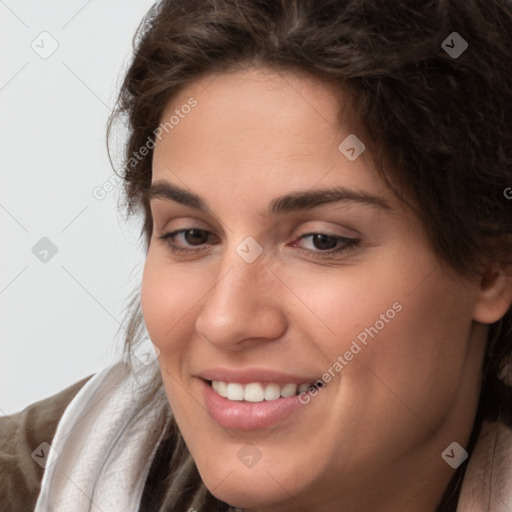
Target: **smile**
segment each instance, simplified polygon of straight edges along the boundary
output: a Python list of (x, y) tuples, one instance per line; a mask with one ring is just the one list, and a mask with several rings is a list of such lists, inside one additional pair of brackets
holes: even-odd
[(264, 384), (259, 382), (254, 382), (243, 384), (232, 382), (227, 382), (214, 380), (210, 382), (213, 390), (222, 397), (232, 401), (244, 401), (253, 402), (274, 401), (283, 398), (288, 398), (307, 391), (311, 387), (311, 383), (303, 383), (299, 385), (293, 383), (289, 383), (282, 385), (275, 383)]

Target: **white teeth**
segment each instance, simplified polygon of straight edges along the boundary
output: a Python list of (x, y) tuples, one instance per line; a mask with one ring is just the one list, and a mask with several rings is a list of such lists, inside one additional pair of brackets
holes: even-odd
[(310, 384), (309, 384), (304, 383), (299, 386), (298, 391), (299, 395), (301, 393), (307, 392), (310, 386)]
[(281, 397), (285, 397), (284, 398), (293, 396), (296, 394), (297, 390), (297, 385), (295, 384), (286, 384), (281, 390)]
[(303, 383), (299, 387), (293, 383), (282, 385), (274, 383), (263, 385), (258, 382), (249, 383), (245, 385), (237, 383), (228, 383), (221, 381), (212, 381), (212, 387), (217, 393), (223, 397), (233, 401), (240, 401), (244, 400), (250, 402), (254, 402), (271, 401), (276, 400), (282, 397), (287, 398), (308, 390), (311, 384)]
[(265, 388), (264, 396), (265, 400), (269, 401), (278, 399), (281, 396), (280, 391), (280, 386), (276, 384), (268, 384)]
[(226, 396), (229, 400), (238, 401), (240, 401), (244, 399), (244, 388), (241, 384), (235, 383), (228, 383), (227, 385)]
[[(226, 398), (227, 396), (227, 384), (224, 382), (220, 381), (216, 381), (217, 383), (217, 391), (219, 395)], [(212, 383), (212, 385), (214, 381), (215, 382), (214, 380)]]
[(225, 397), (227, 396), (227, 385), (225, 382), (217, 381), (212, 381), (212, 386), (215, 391), (222, 396)]
[(260, 402), (264, 400), (264, 390), (262, 385), (258, 383), (250, 383), (245, 386), (244, 393), (244, 400), (252, 402)]

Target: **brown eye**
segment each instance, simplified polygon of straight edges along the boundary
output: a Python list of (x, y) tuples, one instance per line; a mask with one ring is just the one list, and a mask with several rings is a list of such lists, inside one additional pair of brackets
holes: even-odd
[(338, 242), (338, 238), (334, 236), (323, 234), (314, 234), (312, 240), (313, 244), (317, 249), (322, 250), (328, 250), (332, 249), (336, 246)]
[(302, 247), (302, 248), (308, 255), (319, 258), (326, 257), (333, 257), (342, 253), (355, 249), (361, 241), (359, 240), (345, 237), (337, 235), (333, 235), (325, 233), (308, 233), (301, 236), (298, 241), (293, 244), (294, 246), (299, 242), (305, 239), (310, 239), (310, 244), (313, 248)]
[(192, 245), (196, 244), (200, 245), (205, 243), (208, 238), (208, 232), (204, 230), (196, 229), (189, 229), (185, 231), (184, 230), (183, 235), (185, 240)]
[[(190, 249), (186, 247), (197, 247), (208, 243), (208, 238), (213, 235), (205, 230), (197, 228), (191, 228), (189, 229), (184, 229), (165, 234), (157, 238), (165, 241), (173, 253), (193, 253), (198, 251), (200, 249)], [(175, 241), (181, 236), (181, 240), (179, 244)]]

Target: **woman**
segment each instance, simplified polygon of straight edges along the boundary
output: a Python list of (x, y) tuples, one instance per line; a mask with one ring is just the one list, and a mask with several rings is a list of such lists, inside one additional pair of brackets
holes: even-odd
[[(231, 1), (167, 0), (154, 6), (139, 30), (135, 54), (120, 93), (116, 117), (128, 119), (129, 131), (123, 173), (128, 213), (142, 212), (147, 255), (144, 273), (126, 329), (127, 359), (4, 422), (2, 510), (25, 510), (37, 500), (35, 510), (136, 510), (367, 511), (463, 512), (512, 510), (511, 352), (512, 344), (512, 203), (509, 192), (512, 181), (512, 75), (509, 50), (512, 44), (512, 9), (507, 1), (382, 2), (373, 0)], [(148, 329), (158, 360), (140, 344)], [(38, 457), (46, 468), (35, 468)]]

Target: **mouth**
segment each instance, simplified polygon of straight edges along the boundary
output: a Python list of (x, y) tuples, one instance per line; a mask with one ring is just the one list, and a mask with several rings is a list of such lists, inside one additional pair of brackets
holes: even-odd
[[(315, 402), (319, 399), (308, 397), (307, 401), (302, 398), (310, 389), (314, 388), (318, 391), (318, 381), (313, 384), (305, 382), (300, 384), (294, 383), (282, 383), (257, 381), (244, 383), (198, 378), (206, 408), (210, 416), (217, 424), (226, 429), (247, 431), (280, 425), (296, 426), (296, 414), (304, 414), (311, 406), (304, 407), (311, 402)], [(294, 424), (285, 421), (294, 412)]]

